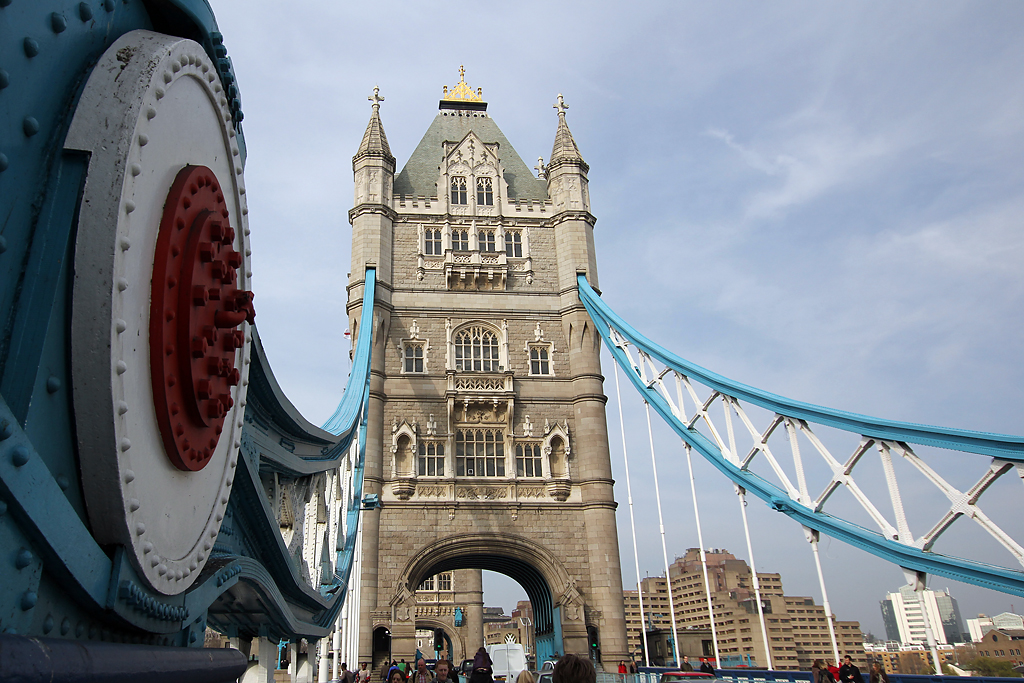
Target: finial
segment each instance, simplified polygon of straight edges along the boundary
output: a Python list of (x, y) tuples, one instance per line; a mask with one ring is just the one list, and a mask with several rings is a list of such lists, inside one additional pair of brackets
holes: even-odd
[(442, 99), (446, 101), (465, 101), (482, 102), (482, 88), (478, 88), (476, 92), (465, 82), (465, 68), (461, 64), (459, 69), (460, 77), (459, 83), (454, 86), (450, 89), (446, 86), (443, 87), (443, 95)]
[(375, 111), (379, 110), (380, 104), (385, 98), (379, 95), (379, 87), (375, 86), (373, 90), (373, 95), (369, 96), (368, 100), (373, 102), (373, 108)]
[(543, 157), (539, 155), (538, 160), (538, 164), (534, 168), (538, 173), (538, 177), (542, 179), (546, 177), (546, 168), (543, 162)]
[(564, 116), (566, 111), (569, 107), (564, 102), (563, 96), (560, 92), (557, 97), (557, 103), (552, 107), (558, 110), (559, 116)]

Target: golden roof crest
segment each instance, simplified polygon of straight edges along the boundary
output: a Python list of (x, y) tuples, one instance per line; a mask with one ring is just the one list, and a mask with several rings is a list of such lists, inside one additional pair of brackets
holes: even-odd
[(482, 88), (477, 88), (476, 94), (466, 83), (464, 79), (465, 71), (464, 66), (460, 65), (460, 80), (458, 84), (454, 86), (449, 90), (448, 86), (443, 86), (443, 91), (442, 100), (447, 101), (459, 101), (482, 102)]

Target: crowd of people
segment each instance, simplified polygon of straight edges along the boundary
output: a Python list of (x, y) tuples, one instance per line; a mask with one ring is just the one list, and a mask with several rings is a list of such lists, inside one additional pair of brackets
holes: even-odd
[[(858, 667), (854, 664), (850, 655), (845, 655), (842, 666), (836, 666), (835, 662), (828, 660), (816, 659), (811, 666), (812, 683), (865, 683)], [(870, 683), (889, 683), (888, 676), (881, 669), (879, 664), (875, 663), (870, 674)]]

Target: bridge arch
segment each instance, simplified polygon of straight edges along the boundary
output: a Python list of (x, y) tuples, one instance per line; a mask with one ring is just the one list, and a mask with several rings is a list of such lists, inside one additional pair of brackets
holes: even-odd
[(434, 629), (439, 628), (443, 630), (447, 639), (449, 644), (450, 654), (449, 658), (453, 666), (457, 666), (460, 662), (471, 654), (467, 652), (467, 648), (465, 640), (456, 627), (455, 629), (452, 622), (427, 616), (421, 616), (417, 615), (415, 619), (415, 625), (416, 629)]
[(574, 581), (560, 559), (543, 546), (520, 536), (494, 533), (465, 533), (439, 539), (424, 546), (408, 560), (399, 578), (398, 595), (393, 603), (404, 602), (424, 579), (441, 572), (463, 569), (489, 570), (510, 577), (522, 586), (531, 602), (538, 661), (556, 652), (565, 652), (562, 635), (575, 635), (576, 629), (583, 629), (583, 601)]

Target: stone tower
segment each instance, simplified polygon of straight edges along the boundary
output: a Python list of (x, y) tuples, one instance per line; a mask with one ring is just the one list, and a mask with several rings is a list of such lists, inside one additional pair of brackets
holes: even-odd
[[(416, 589), (426, 580), (447, 571), (488, 569), (508, 575), (522, 585), (532, 602), (538, 660), (559, 652), (591, 653), (612, 664), (627, 657), (627, 650), (599, 340), (577, 294), (577, 273), (598, 285), (587, 176), (588, 170), (568, 127), (564, 102), (558, 97), (557, 126), (551, 159), (535, 178), (489, 115), (481, 91), (468, 88), (462, 71), (458, 85), (444, 89), (439, 112), (399, 175), (380, 120), (380, 98), (375, 88), (371, 119), (353, 162), (356, 206), (348, 213), (354, 235), (348, 313), (356, 336), (366, 266), (377, 267), (377, 293), (364, 494), (376, 494), (382, 506), (364, 512), (359, 658), (413, 657), (416, 628), (443, 628), (452, 640), (452, 657), (469, 656), (479, 647), (478, 603), (441, 611), (416, 602)], [(480, 571), (457, 571), (470, 586)]]

